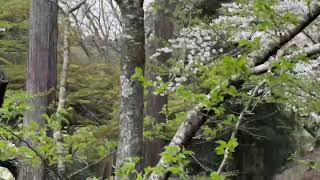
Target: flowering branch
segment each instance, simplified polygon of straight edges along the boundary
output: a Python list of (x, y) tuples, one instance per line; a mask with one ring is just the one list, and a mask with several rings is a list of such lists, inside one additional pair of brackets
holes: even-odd
[[(249, 67), (253, 67), (268, 61), (270, 57), (277, 53), (277, 51), (283, 47), (283, 46), (289, 42), (300, 33), (316, 19), (320, 14), (320, 10), (319, 3), (315, 3), (310, 6), (310, 12), (305, 16), (303, 21), (301, 21), (299, 25), (294, 28), (291, 28), (287, 30), (280, 40), (272, 44), (265, 48), (252, 53), (250, 57)], [(172, 146), (184, 147), (188, 144), (199, 129), (203, 126), (207, 119), (204, 117), (203, 112), (205, 110), (202, 104), (197, 104), (193, 109), (189, 111), (187, 116), (184, 122), (180, 126), (171, 141), (169, 145)], [(160, 175), (154, 172), (150, 175), (149, 180), (163, 180), (169, 178), (170, 172), (163, 175)], [(162, 157), (156, 166), (160, 167), (165, 163)]]

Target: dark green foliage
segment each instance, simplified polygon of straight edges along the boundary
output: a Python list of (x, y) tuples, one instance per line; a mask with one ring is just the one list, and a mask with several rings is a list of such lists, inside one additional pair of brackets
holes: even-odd
[[(73, 108), (74, 112), (70, 123), (76, 125), (93, 124), (99, 125), (104, 124), (112, 125), (115, 129), (117, 126), (117, 121), (119, 85), (118, 75), (119, 73), (117, 64), (71, 64), (70, 69), (67, 89), (68, 93), (67, 101), (69, 106)], [(13, 90), (24, 89), (25, 85), (25, 65), (5, 65), (5, 72), (8, 76), (10, 80), (9, 86), (8, 88)], [(111, 132), (114, 137), (116, 131)]]
[(29, 6), (29, 0), (0, 0), (1, 7), (0, 8), (0, 28), (5, 28), (5, 32), (0, 32), (0, 64), (6, 64), (10, 63), (15, 64), (25, 62), (26, 58), (27, 46), (27, 38), (28, 26), (27, 22)]
[(110, 123), (110, 120), (116, 120), (117, 118), (118, 99), (119, 91), (119, 77), (118, 66), (114, 64), (84, 64), (78, 65), (72, 64), (70, 67), (70, 77), (68, 81), (68, 99), (67, 101), (71, 107), (73, 107), (76, 112), (76, 124), (79, 123), (90, 122), (96, 124), (103, 124)]

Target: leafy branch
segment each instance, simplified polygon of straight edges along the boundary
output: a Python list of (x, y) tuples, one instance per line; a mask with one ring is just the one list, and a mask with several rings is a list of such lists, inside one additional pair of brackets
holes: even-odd
[[(249, 109), (251, 106), (253, 102), (253, 100), (256, 96), (258, 94), (258, 90), (264, 85), (266, 81), (264, 80), (263, 79), (254, 89), (254, 90), (251, 95), (249, 99), (249, 100), (244, 108), (240, 114), (237, 121), (235, 126), (232, 132), (229, 142), (234, 139), (236, 139), (236, 136), (242, 122), (246, 114), (251, 113), (248, 111), (253, 111)], [(220, 176), (222, 172), (222, 171), (226, 164), (228, 158), (230, 154), (230, 148), (227, 147), (224, 152), (224, 157), (221, 163), (217, 172)]]
[(34, 152), (37, 157), (40, 158), (46, 168), (47, 169), (55, 175), (58, 179), (63, 180), (63, 179), (54, 169), (53, 170), (49, 164), (48, 159), (47, 159), (36, 149), (33, 146), (30, 142), (24, 139), (15, 133), (10, 129), (6, 127), (5, 126), (0, 124), (0, 128), (1, 128), (9, 133), (14, 137), (21, 143), (25, 144), (32, 152)]

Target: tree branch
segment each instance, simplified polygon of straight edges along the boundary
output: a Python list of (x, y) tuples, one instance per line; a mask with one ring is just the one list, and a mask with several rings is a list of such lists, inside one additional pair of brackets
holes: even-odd
[[(297, 52), (298, 53), (293, 53), (293, 54), (286, 57), (287, 59), (291, 59), (299, 55), (303, 55), (303, 54), (307, 56), (308, 57), (312, 56), (316, 54), (320, 53), (320, 43), (319, 43), (310, 47), (304, 48), (305, 49)], [(271, 64), (270, 61), (267, 61), (264, 63), (251, 68), (251, 72), (256, 75), (258, 75), (267, 72), (270, 67)]]
[(251, 62), (249, 63), (250, 67), (253, 67), (263, 63), (267, 61), (273, 55), (277, 53), (277, 51), (290, 41), (300, 33), (316, 19), (320, 14), (320, 7), (319, 2), (315, 2), (311, 5), (310, 9), (310, 13), (306, 14), (302, 19), (303, 19), (298, 26), (290, 28), (289, 28), (284, 32), (279, 40), (280, 41), (275, 42), (267, 47), (263, 49), (254, 52), (250, 55), (251, 57)]
[[(294, 28), (289, 29), (277, 43), (272, 44), (268, 47), (253, 53), (250, 56), (250, 60), (249, 65), (252, 67), (265, 62), (280, 49), (287, 43), (292, 40), (295, 36), (301, 32), (319, 16), (320, 12), (319, 3), (316, 3), (310, 6), (310, 12), (298, 26)], [(181, 148), (187, 144), (206, 121), (206, 118), (204, 117), (202, 112), (204, 109), (202, 104), (197, 104), (193, 109), (188, 112), (188, 115), (185, 120), (180, 126), (171, 141), (169, 145), (177, 146)], [(169, 174), (160, 175), (153, 172), (148, 179), (153, 180), (158, 180), (167, 179), (169, 176)], [(156, 166), (161, 166), (165, 163), (162, 157)]]
[[(257, 85), (252, 93), (250, 98), (246, 105), (240, 114), (231, 135), (230, 140), (236, 138), (236, 136), (245, 115), (248, 113), (249, 109), (253, 102), (254, 97), (257, 95), (259, 89), (265, 84), (265, 80), (264, 80)], [(228, 148), (226, 148), (224, 153), (224, 157), (221, 163), (217, 172), (219, 173), (217, 174), (221, 174), (224, 167), (225, 166), (230, 153)], [(250, 111), (252, 111), (251, 109)]]
[(70, 179), (74, 176), (75, 176), (88, 169), (102, 162), (110, 156), (115, 153), (116, 153), (116, 150), (113, 151), (103, 158), (97, 161), (82, 168), (74, 172), (69, 175), (68, 174), (68, 179)]
[(21, 143), (24, 143), (31, 151), (35, 153), (38, 158), (40, 158), (44, 165), (45, 165), (46, 169), (47, 169), (53, 173), (54, 175), (58, 177), (58, 179), (63, 180), (63, 178), (54, 170), (52, 170), (49, 164), (47, 159), (43, 156), (42, 156), (40, 152), (32, 146), (30, 142), (24, 139), (18, 135), (16, 134), (10, 129), (0, 124), (0, 128), (1, 128), (8, 132), (14, 137)]

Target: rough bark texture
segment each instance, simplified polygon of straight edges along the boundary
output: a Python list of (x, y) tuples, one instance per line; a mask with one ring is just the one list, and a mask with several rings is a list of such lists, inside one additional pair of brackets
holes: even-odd
[[(300, 33), (317, 18), (320, 14), (320, 6), (318, 2), (315, 3), (310, 6), (310, 14), (306, 15), (304, 19), (297, 27), (287, 30), (286, 34), (278, 41), (272, 44), (268, 47), (252, 53), (249, 63), (252, 67), (253, 66), (261, 64), (265, 62), (273, 55), (283, 46), (293, 39), (294, 37)], [(172, 145), (181, 147), (185, 147), (191, 140), (194, 135), (201, 127), (206, 121), (206, 118), (203, 118), (203, 105), (199, 104), (189, 112), (189, 113), (183, 124), (181, 124), (169, 145)], [(169, 174), (159, 175), (155, 173), (151, 174), (149, 179), (154, 180), (158, 180), (167, 179), (169, 176)], [(164, 162), (161, 158), (157, 166), (162, 166)]]
[(310, 9), (310, 13), (306, 14), (303, 18), (303, 19), (298, 26), (287, 29), (286, 31), (282, 33), (282, 37), (277, 41), (265, 48), (255, 52), (251, 54), (251, 61), (249, 65), (252, 67), (256, 66), (265, 62), (268, 61), (269, 58), (277, 53), (279, 49), (285, 45), (300, 33), (310, 24), (319, 16), (320, 12), (320, 7), (319, 2), (315, 2), (311, 5)]
[[(53, 94), (56, 84), (56, 70), (57, 48), (57, 22), (58, 10), (57, 1), (33, 0), (31, 6), (30, 20), (29, 49), (29, 55), (27, 67), (27, 77), (26, 88), (27, 92), (34, 96), (30, 101), (31, 109), (25, 113), (24, 126), (28, 126), (31, 122), (37, 122), (41, 127), (45, 122), (42, 118), (43, 114), (47, 113), (47, 108), (53, 99)], [(44, 179), (44, 169), (43, 165), (37, 166), (39, 167), (25, 166), (20, 167), (18, 180), (39, 180)]]
[[(296, 52), (291, 55), (286, 57), (286, 58), (290, 59), (294, 57), (295, 56), (302, 54), (307, 56), (308, 57), (312, 56), (316, 54), (320, 53), (320, 44), (316, 44), (310, 47), (305, 48), (301, 51)], [(257, 75), (260, 74), (267, 72), (270, 67), (271, 64), (270, 61), (267, 61), (264, 63), (251, 68), (251, 71), (252, 73)]]
[[(121, 66), (120, 85), (121, 91), (120, 114), (120, 121), (119, 128), (120, 126), (119, 142), (117, 158), (117, 166), (118, 168), (126, 162), (130, 157), (142, 157), (143, 149), (143, 110), (144, 106), (143, 95), (143, 88), (139, 81), (133, 81), (131, 77), (135, 73), (135, 69), (138, 67), (144, 70), (145, 58), (145, 51), (144, 47), (145, 41), (144, 21), (143, 0), (125, 0), (121, 1), (117, 1), (121, 11), (123, 20), (123, 38), (122, 49)], [(118, 179), (122, 179), (119, 176)]]
[[(155, 2), (164, 8), (157, 9), (154, 19), (154, 28), (153, 26), (154, 36), (149, 47), (149, 51), (151, 55), (155, 53), (157, 49), (164, 47), (169, 39), (173, 38), (174, 32), (174, 22), (172, 22), (172, 14), (174, 11), (174, 7), (172, 3), (168, 0), (158, 0)], [(163, 107), (167, 105), (168, 101), (168, 97), (152, 94), (156, 90), (153, 88), (149, 88), (148, 93), (147, 100), (146, 115), (152, 119), (154, 124), (165, 123), (166, 121), (166, 116), (162, 113)], [(155, 166), (160, 158), (160, 154), (165, 144), (163, 140), (157, 139), (151, 140), (146, 140), (145, 144), (144, 161), (144, 166)], [(158, 74), (164, 82), (168, 82), (168, 75), (162, 75), (158, 72), (153, 70), (153, 67), (159, 67), (163, 65), (165, 66), (166, 61), (170, 58), (170, 54), (163, 54), (155, 59), (149, 60), (149, 66), (150, 68), (148, 72), (149, 79), (155, 81)]]

